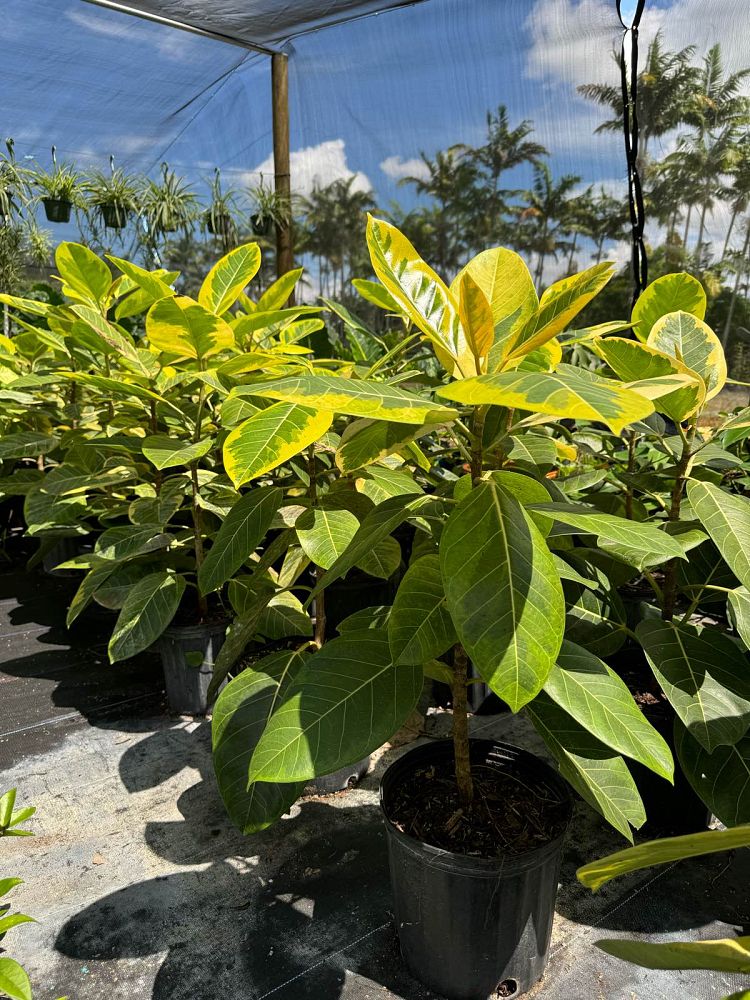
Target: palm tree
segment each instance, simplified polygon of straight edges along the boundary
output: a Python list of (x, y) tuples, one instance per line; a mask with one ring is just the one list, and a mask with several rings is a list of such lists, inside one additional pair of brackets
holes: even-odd
[(735, 161), (730, 172), (731, 181), (727, 190), (727, 194), (731, 205), (731, 215), (725, 238), (722, 254), (722, 259), (726, 257), (734, 227), (738, 216), (747, 210), (750, 203), (750, 133), (746, 133), (737, 143)]
[(500, 180), (503, 174), (526, 163), (536, 165), (549, 153), (543, 145), (529, 138), (534, 130), (533, 123), (526, 119), (511, 129), (506, 105), (499, 105), (495, 112), (488, 111), (486, 116), (487, 136), (484, 144), (469, 150), (469, 154), (479, 169), (484, 173), (487, 183), (482, 185), (481, 192), (487, 196), (480, 199), (479, 227), (488, 242), (504, 242), (506, 234), (502, 216), (507, 209), (506, 197), (519, 192), (500, 189)]
[(308, 198), (304, 200), (304, 213), (301, 243), (301, 249), (317, 258), (321, 294), (332, 297), (343, 296), (353, 273), (363, 270), (362, 249), (364, 245), (365, 219), (366, 213), (376, 208), (370, 191), (354, 188), (356, 179), (353, 175), (345, 179), (338, 179), (325, 186), (316, 185)]
[(592, 256), (597, 264), (602, 260), (604, 244), (606, 240), (621, 241), (627, 238), (628, 218), (628, 210), (626, 201), (622, 198), (618, 198), (606, 192), (603, 187), (598, 193), (590, 197), (587, 235), (593, 240), (596, 250)]
[(413, 185), (417, 193), (428, 196), (436, 202), (439, 212), (435, 218), (435, 259), (439, 270), (444, 277), (456, 272), (463, 263), (470, 247), (467, 242), (470, 236), (469, 220), (476, 202), (475, 195), (478, 168), (462, 146), (453, 146), (446, 150), (437, 152), (433, 160), (421, 152), (420, 157), (426, 169), (425, 176), (411, 176), (403, 178), (400, 183)]
[(570, 233), (570, 195), (581, 178), (574, 175), (565, 175), (555, 182), (549, 166), (543, 162), (534, 166), (534, 177), (531, 190), (525, 193), (526, 205), (519, 209), (519, 220), (524, 224), (526, 249), (531, 253), (536, 253), (535, 285), (541, 290), (545, 259), (551, 255), (556, 261), (558, 251), (567, 247), (564, 237)]
[[(685, 121), (685, 108), (699, 71), (690, 65), (696, 46), (689, 46), (675, 52), (665, 49), (661, 33), (657, 34), (648, 47), (645, 63), (638, 76), (638, 116), (640, 131), (639, 168), (644, 168), (650, 141), (672, 131)], [(611, 110), (615, 116), (602, 123), (595, 132), (621, 131), (623, 127), (623, 102), (621, 85), (592, 83), (579, 86), (578, 91), (587, 98)], [(620, 72), (622, 55), (614, 51), (613, 56)]]

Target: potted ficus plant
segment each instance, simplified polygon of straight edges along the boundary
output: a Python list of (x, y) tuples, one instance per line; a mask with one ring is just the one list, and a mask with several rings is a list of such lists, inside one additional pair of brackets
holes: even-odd
[(750, 806), (737, 791), (742, 785), (750, 722), (750, 683), (746, 651), (750, 646), (746, 599), (749, 578), (742, 540), (750, 529), (750, 502), (735, 485), (739, 462), (722, 445), (750, 435), (750, 409), (728, 416), (712, 428), (703, 416), (706, 405), (727, 383), (727, 369), (720, 341), (704, 321), (706, 296), (699, 281), (687, 274), (671, 274), (655, 280), (642, 294), (633, 309), (635, 339), (603, 338), (592, 345), (597, 355), (621, 378), (638, 379), (648, 375), (681, 374), (692, 380), (682, 388), (654, 401), (662, 417), (634, 425), (628, 433), (627, 447), (610, 460), (610, 480), (619, 487), (624, 516), (637, 520), (653, 515), (663, 518), (666, 530), (690, 549), (690, 562), (643, 557), (625, 550), (614, 551), (620, 582), (641, 580), (622, 633), (627, 642), (619, 659), (635, 685), (648, 695), (642, 707), (676, 749), (682, 772), (674, 790), (658, 779), (643, 781), (650, 816), (662, 827), (679, 833), (705, 828), (711, 812), (728, 824), (750, 821)]
[(88, 204), (99, 211), (105, 227), (119, 230), (125, 228), (131, 213), (135, 210), (138, 187), (137, 179), (126, 174), (122, 168), (114, 168), (114, 157), (110, 156), (110, 172), (95, 171), (86, 180), (83, 186), (87, 196)]
[(53, 168), (48, 172), (40, 169), (33, 172), (32, 186), (41, 193), (47, 221), (55, 223), (69, 223), (73, 206), (81, 204), (82, 184), (80, 176), (70, 164), (57, 162), (56, 147), (51, 149)]
[[(574, 573), (560, 539), (571, 529), (683, 560), (684, 548), (656, 524), (634, 524), (582, 504), (572, 504), (541, 475), (533, 475), (538, 429), (563, 417), (600, 421), (615, 433), (653, 412), (652, 396), (674, 391), (692, 379), (670, 376), (629, 384), (562, 364), (556, 337), (611, 278), (612, 264), (602, 264), (556, 283), (539, 299), (522, 258), (502, 248), (483, 252), (447, 287), (395, 227), (370, 218), (367, 239), (375, 274), (433, 349), (448, 378), (436, 395), (461, 404), (461, 410), (441, 402), (415, 377), (408, 388), (349, 369), (333, 374), (323, 361), (280, 379), (247, 379), (242, 392), (290, 408), (278, 439), (299, 449), (326, 432), (337, 414), (365, 419), (345, 444), (373, 461), (439, 429), (454, 439), (471, 473), (455, 478), (454, 494), (437, 494), (421, 485), (389, 491), (361, 521), (310, 594), (312, 601), (409, 520), (418, 531), (410, 563), (391, 607), (373, 609), (343, 623), (341, 635), (314, 651), (303, 648), (268, 657), (233, 679), (217, 701), (214, 718), (214, 763), (232, 817), (242, 816), (246, 833), (273, 823), (294, 800), (305, 781), (357, 760), (391, 737), (414, 707), (426, 675), (448, 680), (453, 690), (453, 740), (409, 751), (385, 774), (381, 787), (402, 953), (417, 978), (448, 997), (469, 998), (522, 994), (540, 977), (546, 961), (562, 838), (571, 814), (565, 783), (544, 762), (514, 747), (469, 739), (467, 708), (469, 662), (511, 711), (526, 710), (573, 787), (627, 837), (646, 817), (623, 757), (638, 760), (669, 779), (674, 765), (667, 745), (642, 716), (623, 682), (598, 657), (565, 637), (566, 603), (561, 581)], [(532, 460), (524, 473), (508, 468), (508, 454), (519, 445)], [(237, 431), (248, 445), (259, 436), (264, 410)], [(594, 335), (628, 326), (612, 322)], [(446, 923), (446, 898), (456, 919)]]
[[(88, 570), (69, 610), (70, 625), (92, 600), (119, 613), (109, 645), (110, 660), (117, 663), (159, 641), (173, 710), (198, 712), (207, 709), (207, 685), (233, 608), (239, 615), (246, 604), (240, 588), (227, 586), (253, 552), (274, 515), (280, 491), (257, 489), (241, 495), (221, 469), (218, 440), (258, 408), (232, 395), (230, 388), (246, 367), (275, 363), (304, 352), (298, 341), (307, 332), (293, 321), (312, 307), (279, 312), (302, 270), (280, 278), (255, 304), (242, 293), (261, 265), (257, 244), (241, 246), (215, 264), (203, 282), (198, 301), (174, 293), (175, 273), (150, 272), (117, 257), (109, 257), (121, 274), (114, 279), (108, 265), (85, 247), (64, 242), (55, 256), (66, 300), (61, 306), (29, 304), (64, 341), (52, 337), (54, 377), (75, 402), (76, 425), (66, 431), (66, 453), (46, 475), (26, 486), (26, 520), (33, 534), (97, 531), (93, 551), (68, 561), (67, 567)], [(250, 634), (278, 635), (290, 621), (290, 599), (270, 586)], [(8, 444), (9, 455), (57, 446), (58, 437), (23, 437)], [(120, 321), (144, 312), (148, 351), (132, 337)], [(238, 523), (243, 524), (243, 548), (223, 549)], [(242, 351), (253, 338), (259, 346), (252, 359)], [(27, 300), (13, 300), (11, 304), (23, 313)], [(244, 307), (235, 317), (231, 310), (239, 299)], [(45, 339), (41, 327), (28, 336)], [(302, 608), (292, 624), (299, 629)]]

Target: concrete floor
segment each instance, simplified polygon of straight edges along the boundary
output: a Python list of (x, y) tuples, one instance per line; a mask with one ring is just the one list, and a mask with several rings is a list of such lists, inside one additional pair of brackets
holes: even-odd
[[(211, 772), (209, 722), (169, 718), (164, 712), (158, 666), (150, 655), (112, 668), (105, 663), (101, 620), (92, 615), (67, 635), (60, 624), (69, 590), (64, 581), (0, 576), (0, 789), (18, 785), (20, 803), (37, 805), (33, 838), (3, 839), (0, 876), (19, 875), (27, 883), (13, 892), (16, 906), (40, 922), (12, 930), (1, 944), (28, 968), (36, 1000), (149, 1000), (424, 1000), (436, 996), (414, 981), (403, 968), (391, 919), (384, 837), (377, 802), (378, 775), (400, 750), (387, 750), (359, 788), (325, 799), (304, 799), (280, 825), (253, 838), (242, 837), (227, 823)], [(549, 968), (533, 996), (577, 1000), (718, 1000), (742, 986), (741, 980), (718, 973), (648, 973), (605, 956), (592, 946), (597, 938), (641, 934), (652, 940), (730, 936), (750, 922), (750, 867), (745, 860), (723, 856), (622, 879), (593, 896), (577, 884), (573, 874), (577, 865), (623, 845), (583, 804), (578, 805), (564, 860)], [(535, 748), (535, 739), (520, 720), (504, 717), (473, 719), (475, 730)], [(429, 716), (423, 732), (435, 737), (447, 731), (448, 716)]]

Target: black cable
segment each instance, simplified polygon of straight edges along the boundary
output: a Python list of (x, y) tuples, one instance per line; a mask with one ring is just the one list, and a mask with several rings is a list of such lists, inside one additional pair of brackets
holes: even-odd
[[(645, 210), (641, 180), (638, 167), (639, 124), (638, 119), (638, 41), (639, 27), (646, 0), (639, 0), (629, 27), (622, 18), (621, 0), (616, 0), (618, 15), (623, 28), (623, 34), (620, 65), (623, 108), (623, 122), (628, 180), (628, 197), (631, 227), (633, 291), (633, 306), (648, 283), (648, 261), (644, 242)], [(628, 38), (630, 39), (630, 59), (626, 58)]]

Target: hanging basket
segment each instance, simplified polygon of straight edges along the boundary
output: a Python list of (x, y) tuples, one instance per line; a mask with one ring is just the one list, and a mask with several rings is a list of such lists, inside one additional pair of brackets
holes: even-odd
[(127, 207), (121, 203), (114, 202), (109, 204), (104, 204), (100, 206), (100, 211), (105, 227), (115, 229), (123, 229), (127, 224), (129, 211)]
[(268, 236), (271, 234), (273, 227), (273, 222), (270, 217), (257, 214), (251, 217), (251, 224), (254, 233), (259, 236)]
[(204, 218), (207, 231), (212, 235), (216, 236), (225, 237), (231, 233), (232, 225), (232, 221), (231, 216), (227, 213), (216, 213), (207, 211)]
[(71, 202), (65, 199), (43, 198), (43, 203), (47, 220), (52, 223), (66, 223), (70, 221), (72, 205)]

